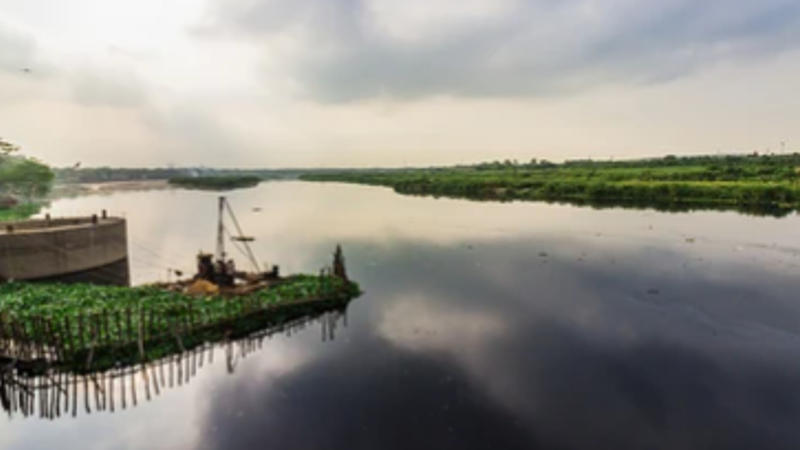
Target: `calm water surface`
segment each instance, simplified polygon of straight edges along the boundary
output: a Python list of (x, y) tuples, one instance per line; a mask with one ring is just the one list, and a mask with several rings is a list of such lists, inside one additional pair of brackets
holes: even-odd
[[(315, 272), (328, 262), (336, 242), (343, 245), (350, 274), (366, 293), (349, 305), (347, 328), (338, 328), (335, 341), (323, 341), (318, 326), (274, 338), (236, 364), (232, 374), (221, 358), (199, 370), (190, 383), (124, 409), (49, 420), (13, 415), (0, 420), (0, 448), (397, 448), (610, 448), (795, 449), (800, 443), (800, 221), (796, 216), (776, 220), (716, 212), (670, 214), (630, 210), (602, 210), (536, 203), (488, 203), (400, 196), (385, 188), (278, 181), (227, 194), (245, 230), (258, 238), (253, 247), (262, 261), (281, 265), (282, 272)], [(137, 283), (168, 279), (167, 267), (191, 271), (197, 250), (213, 250), (216, 215), (215, 193), (172, 190), (124, 193), (59, 200), (51, 206), (52, 215), (90, 213), (105, 208), (128, 217), (132, 278)]]

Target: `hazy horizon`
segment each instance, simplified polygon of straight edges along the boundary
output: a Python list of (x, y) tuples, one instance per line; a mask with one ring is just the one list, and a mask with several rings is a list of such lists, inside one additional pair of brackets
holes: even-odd
[(0, 136), (21, 146), (25, 153), (57, 166), (178, 167), (196, 166), (256, 168), (376, 167), (452, 165), (494, 160), (638, 158), (666, 155), (796, 151), (800, 146), (800, 132), (796, 125), (800, 98), (793, 93), (800, 74), (800, 4), (789, 0), (692, 2), (687, 0), (667, 0), (644, 4), (627, 0), (592, 1), (454, 0), (394, 2), (387, 0), (307, 1), (269, 0), (192, 0), (135, 2), (0, 0)]

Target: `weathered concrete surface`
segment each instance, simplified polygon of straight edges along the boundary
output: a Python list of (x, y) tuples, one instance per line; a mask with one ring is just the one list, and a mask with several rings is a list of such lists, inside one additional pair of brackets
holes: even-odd
[(97, 219), (95, 224), (91, 218), (74, 219), (32, 220), (12, 223), (13, 231), (7, 228), (8, 224), (0, 224), (0, 279), (28, 280), (57, 277), (98, 268), (122, 261), (127, 261), (127, 244), (126, 221), (121, 218)]

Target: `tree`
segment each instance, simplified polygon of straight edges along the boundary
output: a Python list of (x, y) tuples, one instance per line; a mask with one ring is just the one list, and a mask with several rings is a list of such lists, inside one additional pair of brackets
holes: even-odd
[(19, 151), (19, 147), (0, 138), (0, 194), (13, 194), (23, 196), (30, 200), (36, 197), (43, 196), (49, 192), (54, 176), (53, 171), (46, 165), (34, 159), (18, 156), (13, 154)]
[(13, 144), (7, 141), (0, 137), (0, 151), (5, 157), (15, 152), (19, 151), (19, 146)]
[(15, 158), (11, 162), (7, 162), (0, 167), (0, 183), (5, 184), (5, 190), (9, 192), (23, 196), (29, 199), (47, 194), (49, 191), (54, 175), (49, 167), (32, 159), (22, 158)]

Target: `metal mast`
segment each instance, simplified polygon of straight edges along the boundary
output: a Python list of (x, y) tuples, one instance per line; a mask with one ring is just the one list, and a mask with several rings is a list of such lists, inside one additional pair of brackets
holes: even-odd
[(223, 215), (226, 201), (224, 196), (220, 196), (218, 200), (218, 225), (217, 236), (216, 259), (219, 260), (224, 260), (225, 256), (224, 239), (224, 232)]

